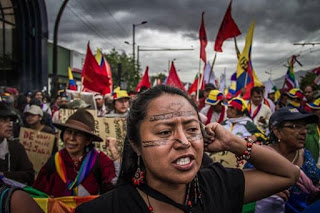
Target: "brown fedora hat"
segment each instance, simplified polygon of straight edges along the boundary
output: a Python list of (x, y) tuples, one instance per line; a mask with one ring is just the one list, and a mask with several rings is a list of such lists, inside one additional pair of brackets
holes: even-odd
[(93, 137), (93, 141), (95, 141), (100, 142), (104, 140), (100, 137), (94, 134), (95, 125), (94, 118), (91, 113), (90, 113), (85, 109), (79, 109), (67, 119), (66, 123), (62, 124), (63, 123), (53, 123), (57, 128), (61, 130), (66, 130), (64, 129), (69, 128), (81, 131)]

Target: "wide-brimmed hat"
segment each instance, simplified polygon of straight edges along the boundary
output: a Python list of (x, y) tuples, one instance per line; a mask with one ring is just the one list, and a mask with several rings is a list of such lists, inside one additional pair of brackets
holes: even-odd
[(205, 101), (206, 104), (215, 105), (216, 105), (222, 101), (223, 100), (223, 96), (222, 92), (221, 92), (218, 90), (211, 90), (206, 100)]
[(320, 109), (320, 98), (319, 98), (310, 103), (307, 103), (306, 105), (313, 109), (317, 109), (315, 110)]
[(41, 108), (37, 105), (31, 105), (28, 110), (27, 110), (23, 113), (26, 114), (38, 115), (42, 117), (43, 116), (43, 112)]
[(0, 102), (0, 116), (1, 118), (5, 118), (10, 117), (8, 118), (16, 119), (18, 117), (16, 113), (7, 105), (3, 103)]
[(247, 109), (247, 104), (245, 100), (241, 98), (239, 98), (237, 97), (232, 99), (228, 102), (228, 106), (231, 106), (238, 110), (242, 112), (245, 112)]
[(69, 128), (81, 131), (93, 137), (93, 141), (97, 141), (100, 142), (104, 140), (100, 137), (94, 134), (95, 127), (95, 123), (94, 118), (91, 113), (90, 113), (85, 109), (79, 109), (67, 119), (66, 123), (53, 123), (57, 128), (64, 131), (67, 128)]
[(113, 100), (115, 100), (113, 101), (121, 99), (126, 98), (130, 99), (130, 97), (127, 92), (126, 90), (119, 90), (115, 92), (113, 96)]
[(295, 88), (291, 89), (288, 93), (287, 91), (287, 95), (291, 98), (298, 98), (302, 100), (303, 98), (303, 94), (302, 90), (298, 89), (299, 88)]
[(67, 107), (70, 109), (77, 109), (88, 108), (92, 105), (86, 103), (84, 100), (80, 99), (75, 99), (71, 101), (67, 104)]
[(300, 112), (295, 108), (285, 107), (286, 108), (281, 108), (272, 114), (270, 118), (269, 123), (270, 127), (275, 127), (285, 121), (291, 121), (302, 120), (306, 121), (307, 124), (312, 123), (316, 123), (318, 120), (318, 116), (311, 114), (305, 113), (307, 114), (303, 114)]

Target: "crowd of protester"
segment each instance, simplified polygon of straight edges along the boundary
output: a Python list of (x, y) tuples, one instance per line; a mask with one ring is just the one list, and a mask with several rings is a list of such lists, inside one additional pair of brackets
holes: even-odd
[[(187, 211), (195, 209), (205, 212), (214, 206), (229, 210), (223, 212), (239, 212), (245, 203), (256, 201), (253, 212), (301, 212), (320, 198), (320, 93), (309, 85), (302, 89), (294, 88), (288, 91), (283, 90), (277, 98), (275, 90), (265, 91), (263, 87), (252, 87), (249, 101), (240, 97), (234, 97), (223, 94), (212, 85), (206, 85), (205, 90), (200, 93), (199, 100), (194, 93), (188, 97), (177, 89), (159, 86), (155, 89), (142, 88), (139, 94), (131, 94), (124, 90), (117, 90), (113, 93), (104, 95), (97, 93), (93, 94), (97, 117), (127, 118), (127, 134), (124, 144), (124, 152), (120, 153), (116, 147), (116, 140), (110, 137), (102, 138), (94, 132), (95, 125), (94, 118), (88, 111), (90, 104), (80, 99), (71, 99), (64, 90), (51, 99), (47, 92), (35, 91), (23, 94), (14, 88), (2, 88), (0, 108), (0, 176), (26, 184), (46, 193), (51, 197), (102, 195), (99, 199), (80, 206), (76, 211), (85, 212), (94, 209), (98, 212), (110, 207), (115, 212), (126, 211), (138, 205), (142, 208), (141, 212), (158, 212), (162, 209)], [(166, 130), (158, 134), (154, 133), (158, 120), (186, 119), (193, 116), (202, 125), (187, 131), (187, 140), (203, 140), (205, 149), (196, 148), (197, 154), (205, 159), (208, 153), (216, 153), (227, 150), (235, 154), (233, 160), (237, 162), (237, 167), (226, 171), (214, 164), (204, 162), (201, 157), (193, 156), (196, 165), (192, 174), (172, 180), (175, 172), (166, 171), (166, 157), (161, 156), (162, 151), (170, 156), (171, 150), (161, 150), (161, 143), (172, 143), (173, 149), (182, 150), (189, 149), (181, 139), (175, 139), (181, 147), (171, 142), (170, 133)], [(21, 127), (55, 135), (51, 156), (47, 162), (36, 175), (24, 148), (19, 141), (19, 133)], [(202, 169), (208, 168), (220, 174), (235, 175), (231, 179), (234, 183), (214, 181), (210, 184), (202, 179), (218, 177), (201, 174)], [(239, 158), (239, 145), (229, 148), (227, 138), (234, 143), (254, 145), (253, 153), (260, 153), (261, 157), (254, 154), (249, 162), (246, 154)], [(221, 197), (226, 200), (234, 198), (231, 206), (219, 203), (211, 189), (218, 184), (222, 186), (220, 193), (229, 192)], [(293, 178), (295, 167), (289, 168), (287, 162), (300, 168), (300, 177), (294, 186), (283, 186), (290, 184), (279, 177)], [(145, 186), (137, 186), (127, 183), (134, 179), (138, 182), (145, 177), (136, 177), (141, 166), (147, 174)], [(198, 138), (188, 131), (199, 131), (200, 135), (212, 135), (211, 140), (220, 142), (221, 147), (217, 148), (212, 141)], [(72, 109), (76, 112), (70, 116), (65, 123), (60, 122), (62, 109)], [(95, 148), (95, 142), (104, 143), (112, 155), (108, 156)], [(204, 205), (195, 205), (202, 200), (200, 187), (207, 187), (209, 196), (203, 199)], [(188, 188), (183, 190), (195, 190), (195, 195), (179, 191), (181, 183), (187, 184)], [(157, 145), (150, 145), (153, 133), (159, 138)], [(291, 177), (286, 176), (278, 170), (286, 166)], [(134, 197), (138, 201), (122, 204), (130, 196)], [(191, 196), (179, 202), (178, 194)], [(175, 112), (168, 118), (165, 112), (174, 108)], [(186, 125), (181, 121), (170, 125)], [(256, 167), (257, 173), (247, 172)], [(176, 100), (186, 104), (180, 106)], [(201, 178), (195, 178), (193, 174), (198, 174)], [(216, 201), (209, 203), (209, 197)], [(161, 183), (165, 189), (157, 187)], [(137, 198), (146, 206), (141, 206)], [(279, 159), (275, 153), (284, 157)], [(59, 139), (64, 144), (59, 146)], [(159, 118), (151, 115), (164, 116)], [(237, 172), (243, 170), (243, 175)], [(180, 204), (186, 202), (185, 206)], [(273, 182), (278, 181), (279, 185)]]

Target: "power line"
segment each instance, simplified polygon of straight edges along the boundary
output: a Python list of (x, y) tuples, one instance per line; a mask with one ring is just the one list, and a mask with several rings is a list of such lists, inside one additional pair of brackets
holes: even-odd
[[(75, 15), (86, 25), (88, 29), (92, 31), (99, 37), (105, 41), (103, 42), (105, 42), (111, 46), (119, 48), (117, 47), (119, 47), (123, 49), (122, 42), (121, 42), (117, 39), (110, 35), (109, 37), (113, 40), (114, 43), (110, 43), (109, 41), (110, 39), (105, 37), (103, 34), (104, 33), (99, 32), (98, 28), (93, 24), (90, 24), (90, 21), (83, 15), (79, 15), (75, 10), (70, 7), (72, 6), (67, 6), (68, 9)], [(81, 7), (82, 7), (83, 11), (85, 11), (85, 8), (79, 0), (78, 2)], [(74, 5), (73, 7), (75, 7)]]
[(104, 40), (105, 40), (105, 42), (111, 45), (114, 45), (106, 40), (104, 39), (107, 39), (103, 37), (105, 36), (103, 36), (97, 31), (83, 20), (84, 19), (80, 16), (72, 9), (68, 6), (67, 5), (67, 9), (74, 15), (79, 18), (80, 21), (90, 30), (96, 34), (96, 35)]
[(103, 3), (102, 4), (101, 0), (97, 0), (109, 14), (119, 27), (124, 33), (124, 37), (128, 37), (130, 36), (128, 31), (123, 28), (122, 26), (116, 19)]

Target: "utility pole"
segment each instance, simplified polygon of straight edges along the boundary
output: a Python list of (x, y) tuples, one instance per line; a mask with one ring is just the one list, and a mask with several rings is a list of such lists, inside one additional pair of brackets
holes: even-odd
[(53, 76), (52, 77), (52, 81), (51, 96), (55, 96), (57, 95), (58, 87), (57, 67), (57, 49), (58, 33), (59, 25), (61, 17), (66, 6), (69, 0), (64, 0), (64, 1), (59, 10), (55, 23), (54, 29), (53, 44), (53, 68), (52, 72)]

